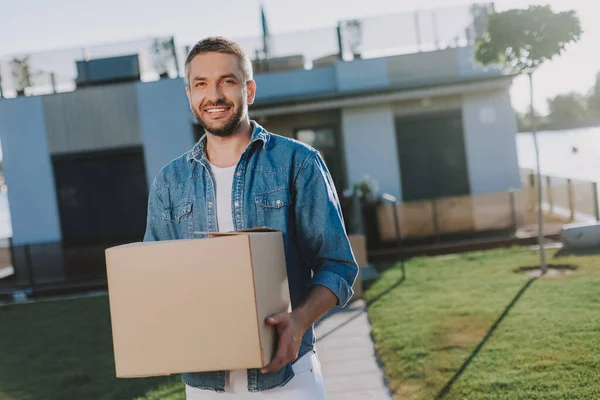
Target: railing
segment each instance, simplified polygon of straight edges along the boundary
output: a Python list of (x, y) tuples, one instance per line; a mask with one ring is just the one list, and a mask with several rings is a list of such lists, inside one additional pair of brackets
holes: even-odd
[(20, 95), (38, 95), (75, 90), (77, 86), (78, 70), (78, 63), (96, 59), (110, 58), (122, 56), (136, 56), (139, 63), (141, 81), (149, 81), (156, 80), (163, 76), (177, 77), (179, 70), (178, 60), (176, 56), (173, 37), (157, 37), (133, 41), (87, 47), (48, 51), (44, 52), (16, 54), (0, 58), (0, 97), (14, 97)]
[[(493, 12), (493, 3), (427, 10), (350, 20), (339, 21), (337, 27), (266, 36), (257, 36), (236, 41), (253, 60), (255, 72), (268, 72), (292, 69), (311, 68), (335, 63), (339, 60), (351, 60), (412, 53), (472, 45), (477, 37), (483, 34), (488, 15)], [(182, 52), (186, 55), (192, 45), (186, 46)]]
[[(340, 60), (349, 60), (428, 51), (469, 45), (483, 33), (487, 17), (493, 10), (493, 3), (480, 4), (342, 21), (336, 27), (283, 34), (236, 39), (252, 60), (256, 73), (295, 69), (305, 69), (332, 64)], [(78, 86), (77, 80), (79, 75), (77, 64), (90, 60), (123, 56), (138, 56), (141, 81), (150, 81), (165, 77), (183, 76), (184, 63), (191, 46), (176, 46), (173, 37), (159, 37), (113, 44), (33, 53), (15, 54), (0, 58), (0, 97), (14, 97), (20, 95), (37, 95), (75, 90)]]
[[(505, 192), (451, 197), (412, 202), (396, 203), (390, 202), (378, 204), (373, 215), (377, 229), (378, 239), (381, 243), (434, 238), (464, 234), (475, 234), (495, 232), (515, 233), (521, 229), (532, 229), (538, 223), (538, 197), (532, 172), (523, 171), (522, 176), (525, 182), (522, 189)], [(571, 222), (585, 222), (600, 221), (600, 213), (598, 209), (598, 183), (551, 177), (544, 177), (543, 192), (543, 219), (548, 225), (558, 227)]]
[(36, 243), (15, 246), (9, 243), (8, 246), (0, 246), (0, 300), (10, 301), (15, 293), (20, 293), (21, 297), (32, 296), (76, 290), (86, 290), (105, 289), (107, 285), (104, 249), (120, 243), (79, 246), (66, 246), (62, 243)]
[[(549, 213), (557, 217), (565, 218), (569, 221), (582, 220), (600, 220), (600, 214), (598, 196), (598, 183), (596, 182), (553, 176), (542, 175), (542, 201), (544, 209)], [(532, 188), (537, 187), (537, 176), (534, 170), (530, 169), (521, 169), (521, 175), (522, 183), (524, 187)]]

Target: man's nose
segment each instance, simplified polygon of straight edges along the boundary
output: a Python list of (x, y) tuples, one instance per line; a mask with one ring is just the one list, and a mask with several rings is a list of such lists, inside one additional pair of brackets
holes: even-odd
[(217, 84), (212, 84), (214, 85), (209, 85), (206, 92), (206, 99), (214, 103), (217, 103), (218, 101), (223, 99), (223, 94), (219, 85)]

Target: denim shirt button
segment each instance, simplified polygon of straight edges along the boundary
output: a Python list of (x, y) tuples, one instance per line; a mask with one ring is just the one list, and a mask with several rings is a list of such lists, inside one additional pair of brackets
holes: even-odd
[(235, 207), (239, 207), (240, 205), (241, 204), (237, 201), (235, 201), (234, 205)]
[(239, 170), (236, 174), (237, 177), (240, 177), (241, 176), (241, 172)]
[(208, 205), (208, 208), (212, 208), (213, 204), (214, 203), (210, 202), (206, 205)]

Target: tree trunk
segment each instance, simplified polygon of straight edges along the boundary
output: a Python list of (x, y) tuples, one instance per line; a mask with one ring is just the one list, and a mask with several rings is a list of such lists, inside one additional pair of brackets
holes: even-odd
[(536, 163), (537, 177), (538, 212), (538, 240), (540, 251), (540, 267), (543, 275), (547, 274), (547, 267), (545, 250), (544, 245), (543, 221), (542, 198), (542, 183), (540, 165), (540, 158), (537, 137), (537, 126), (534, 109), (532, 72), (528, 73), (530, 90), (530, 109), (531, 127), (534, 143)]

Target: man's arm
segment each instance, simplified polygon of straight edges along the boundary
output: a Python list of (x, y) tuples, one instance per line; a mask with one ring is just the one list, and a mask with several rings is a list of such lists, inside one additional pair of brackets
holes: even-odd
[(339, 201), (330, 175), (321, 157), (315, 154), (299, 172), (295, 185), (296, 234), (300, 251), (314, 272), (310, 290), (304, 302), (290, 313), (280, 313), (268, 318), (267, 323), (275, 325), (279, 335), (278, 349), (274, 358), (269, 365), (263, 368), (263, 372), (276, 371), (297, 358), (303, 334), (320, 318), (336, 305), (343, 306), (349, 301), (352, 295), (351, 287), (358, 273), (358, 269), (345, 229)]

